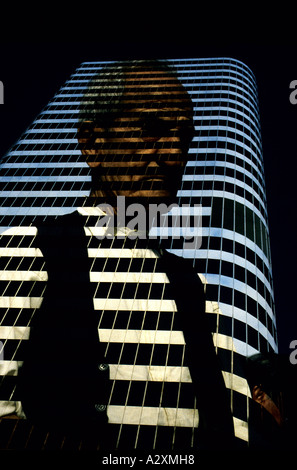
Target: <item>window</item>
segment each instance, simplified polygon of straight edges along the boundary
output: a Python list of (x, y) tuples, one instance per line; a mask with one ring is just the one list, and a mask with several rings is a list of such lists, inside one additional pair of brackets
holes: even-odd
[(246, 237), (253, 241), (254, 241), (254, 229), (253, 218), (253, 214), (251, 210), (249, 208), (245, 207), (246, 217)]
[(244, 206), (236, 201), (235, 204), (235, 228), (236, 232), (240, 233), (240, 234), (244, 235)]
[(225, 199), (224, 204), (224, 218), (223, 227), (230, 230), (233, 230), (233, 223), (234, 205), (234, 201), (229, 199)]
[(233, 412), (235, 416), (244, 421), (247, 421), (247, 397), (243, 394), (233, 391)]
[(243, 293), (236, 290), (234, 290), (234, 306), (243, 310), (247, 309), (246, 308), (245, 301), (246, 296)]
[(245, 274), (246, 270), (243, 267), (236, 264), (235, 267), (235, 275), (234, 277), (238, 280), (242, 282), (245, 282)]
[(253, 299), (251, 297), (247, 296), (247, 312), (254, 316), (256, 319), (257, 317), (257, 302)]
[(259, 345), (258, 344), (258, 332), (250, 326), (248, 326), (248, 344), (253, 347), (257, 349), (258, 349)]
[(221, 248), (221, 238), (219, 237), (211, 237), (209, 243), (209, 249), (214, 250), (220, 250)]
[(211, 226), (214, 227), (221, 227), (222, 223), (222, 202), (223, 202), (221, 198), (213, 198), (212, 210), (211, 221)]
[(221, 286), (220, 289), (220, 302), (230, 304), (232, 304), (232, 289), (224, 286)]
[(253, 264), (255, 264), (255, 255), (254, 250), (253, 252), (250, 248), (246, 247), (246, 259)]
[(247, 271), (247, 284), (254, 289), (256, 289), (256, 276), (253, 274), (248, 270)]
[(232, 336), (232, 319), (228, 317), (221, 315), (219, 317), (219, 321), (218, 332), (227, 336), (233, 337)]
[(207, 269), (208, 273), (218, 273), (220, 269), (220, 260), (213, 259), (209, 259), (208, 262), (208, 267)]
[(245, 258), (245, 247), (244, 245), (240, 243), (235, 241), (235, 253), (236, 255), (242, 257), (240, 258)]
[(232, 277), (233, 277), (233, 263), (228, 262), (226, 261), (222, 261), (221, 270), (221, 274), (225, 276)]
[[(223, 237), (222, 244), (222, 250), (229, 253), (233, 253), (233, 240), (228, 239), (224, 238)], [(235, 247), (237, 243), (235, 241)]]
[(234, 319), (234, 338), (238, 339), (241, 341), (246, 342), (246, 324), (238, 320)]

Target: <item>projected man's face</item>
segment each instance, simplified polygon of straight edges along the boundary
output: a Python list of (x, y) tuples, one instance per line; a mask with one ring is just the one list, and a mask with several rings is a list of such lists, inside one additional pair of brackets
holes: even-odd
[(162, 78), (157, 85), (148, 85), (137, 78), (137, 71), (135, 77), (126, 80), (126, 90), (122, 98), (124, 107), (122, 115), (114, 119), (113, 123), (106, 128), (86, 123), (84, 134), (80, 134), (80, 142), (83, 146), (83, 153), (89, 166), (98, 169), (98, 190), (101, 196), (105, 195), (107, 199), (123, 196), (131, 198), (174, 198), (179, 187), (186, 162), (189, 142), (192, 136), (192, 127), (191, 104), (190, 99), (178, 80), (170, 75), (166, 76), (162, 72)]

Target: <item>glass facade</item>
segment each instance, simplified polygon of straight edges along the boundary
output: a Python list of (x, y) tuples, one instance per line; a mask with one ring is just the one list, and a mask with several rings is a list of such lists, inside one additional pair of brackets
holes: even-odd
[[(200, 208), (202, 242), (191, 248), (174, 236), (167, 241), (167, 251), (190, 261), (204, 286), (206, 298), (206, 310), (216, 352), (219, 359), (232, 413), (235, 436), (240, 447), (248, 446), (252, 430), (249, 424), (251, 394), (243, 364), (246, 358), (258, 353), (277, 352), (277, 343), (269, 234), (257, 91), (254, 75), (244, 63), (228, 58), (178, 59), (165, 61), (172, 69), (192, 100), (194, 129), (180, 188), (177, 195), (179, 205)], [(74, 209), (84, 207), (91, 189), (92, 178), (89, 167), (83, 158), (78, 130), (82, 109), (91, 82), (104, 67), (111, 72), (124, 64), (117, 62), (86, 62), (81, 64), (1, 161), (0, 171), (1, 265), (1, 317), (0, 332), (4, 359), (1, 363), (2, 382), (0, 399), (4, 414), (15, 413), (21, 418), (22, 412), (16, 390), (16, 378), (23, 359), (24, 345), (28, 339), (30, 322), (39, 308), (46, 287), (47, 275), (42, 256), (35, 247), (36, 228), (49, 217), (70, 214)], [(109, 367), (112, 375), (123, 374), (114, 384), (114, 395), (118, 400), (110, 403), (110, 419), (117, 427), (127, 424), (126, 440), (130, 438), (134, 441), (152, 439), (151, 449), (156, 439), (156, 431), (150, 433), (153, 420), (161, 435), (165, 426), (172, 428), (171, 442), (182, 440), (184, 433), (188, 433), (188, 440), (194, 445), (199, 412), (191, 392), (188, 368), (178, 362), (183, 379), (173, 379), (175, 362), (154, 362), (156, 379), (145, 379), (142, 370), (144, 363), (134, 363), (133, 372), (128, 358), (135, 353), (134, 349), (154, 344), (155, 351), (143, 351), (144, 355), (166, 356), (164, 333), (169, 332), (168, 317), (159, 316), (164, 325), (160, 327), (161, 336), (148, 339), (138, 336), (139, 325), (134, 317), (129, 340), (122, 319), (114, 339), (110, 340), (111, 322), (106, 315), (101, 317), (101, 343), (109, 342), (117, 355), (119, 344), (127, 342), (130, 346), (125, 349), (126, 361), (121, 362), (122, 372)], [(119, 153), (123, 161), (130, 158), (133, 139), (138, 139), (137, 133), (132, 135), (123, 118), (118, 125), (121, 129), (111, 137), (106, 148), (112, 155)], [(103, 254), (94, 254), (95, 247), (91, 243), (88, 248), (93, 260), (93, 282), (98, 284), (95, 296), (95, 309), (115, 311), (114, 305), (102, 307), (106, 286), (98, 280)], [(175, 124), (174, 130), (158, 143), (158, 152), (170, 160), (176, 155), (172, 142), (180, 138)], [(150, 396), (145, 405), (131, 398), (131, 403), (122, 403), (119, 397), (126, 392), (126, 387), (133, 388), (133, 395)], [(174, 311), (171, 300), (154, 310), (152, 300), (163, 294), (157, 293), (159, 280), (154, 286), (156, 292), (150, 299), (150, 312)], [(183, 356), (184, 343), (177, 330), (169, 341), (174, 347), (176, 356)], [(164, 386), (169, 397), (180, 397), (181, 406), (167, 403), (160, 411), (159, 403), (164, 393)], [(1, 424), (8, 437), (14, 429), (15, 422), (3, 418)], [(83, 214), (91, 227), (93, 213), (86, 208)], [(163, 272), (151, 267), (147, 272), (163, 279)], [(166, 365), (169, 379), (162, 381), (158, 376)], [(135, 101), (135, 89), (140, 86), (139, 78), (130, 85)], [(153, 255), (138, 256), (152, 266)], [(4, 441), (3, 446), (13, 446), (14, 440)], [(141, 436), (141, 424), (149, 430)], [(144, 306), (139, 304), (137, 311), (144, 311)], [(159, 90), (162, 85), (162, 75), (158, 82)], [(154, 79), (148, 74), (142, 80)], [(122, 147), (116, 141), (119, 134)], [(117, 259), (123, 263), (126, 255)], [(116, 308), (125, 311), (123, 304)], [(122, 364), (129, 364), (130, 370)], [(132, 374), (129, 380), (125, 375)]]

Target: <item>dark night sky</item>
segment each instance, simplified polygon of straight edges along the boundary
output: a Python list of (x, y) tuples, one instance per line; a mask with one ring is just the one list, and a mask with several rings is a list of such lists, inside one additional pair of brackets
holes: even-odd
[(297, 105), (292, 105), (289, 100), (290, 91), (289, 86), (290, 82), (297, 79), (296, 53), (292, 45), (272, 43), (262, 41), (251, 43), (247, 42), (237, 43), (220, 41), (206, 45), (192, 38), (189, 42), (185, 41), (127, 42), (121, 40), (113, 42), (11, 42), (0, 41), (0, 79), (4, 84), (4, 105), (0, 105), (0, 157), (13, 144), (82, 61), (153, 58), (197, 58), (226, 56), (244, 61), (254, 72), (258, 81), (268, 205), (277, 318), (280, 352), (288, 354), (290, 341), (297, 339), (297, 315), (294, 297), (296, 289), (296, 276), (295, 265), (296, 261), (295, 234), (296, 229), (295, 212), (296, 201), (294, 165), (297, 145)]

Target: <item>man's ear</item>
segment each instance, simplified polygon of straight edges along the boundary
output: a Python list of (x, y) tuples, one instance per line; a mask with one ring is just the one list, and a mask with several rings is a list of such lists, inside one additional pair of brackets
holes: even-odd
[(79, 148), (86, 159), (86, 163), (91, 167), (96, 167), (100, 165), (101, 161), (97, 161), (98, 155), (96, 157), (95, 144), (96, 138), (95, 125), (93, 121), (84, 121), (79, 124), (77, 133), (77, 137), (79, 145)]
[(94, 123), (91, 121), (83, 121), (79, 123), (79, 124), (77, 132), (77, 137), (79, 144), (81, 150), (83, 151), (90, 147), (91, 143), (92, 145), (92, 139), (94, 142)]

